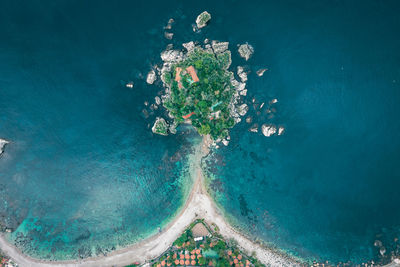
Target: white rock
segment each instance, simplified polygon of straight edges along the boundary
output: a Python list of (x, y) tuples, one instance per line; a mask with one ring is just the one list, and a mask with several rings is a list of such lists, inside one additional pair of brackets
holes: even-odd
[(400, 264), (400, 258), (395, 258), (393, 261), (394, 263), (399, 264)]
[(279, 126), (278, 129), (278, 135), (282, 135), (284, 133), (285, 129), (283, 126)]
[(214, 51), (214, 53), (222, 53), (226, 51), (227, 49), (228, 51), (229, 43), (230, 42), (222, 42), (216, 41), (212, 41), (212, 47)]
[(228, 146), (229, 142), (228, 140), (224, 139), (223, 138), (222, 143), (226, 146)]
[(272, 99), (270, 102), (270, 104), (274, 104), (278, 102), (279, 101), (275, 98), (276, 99)]
[(263, 124), (261, 128), (262, 128), (262, 132), (264, 136), (269, 137), (270, 137), (270, 136), (275, 134), (277, 130), (275, 126), (270, 124)]
[(254, 48), (250, 45), (247, 43), (239, 46), (238, 51), (241, 57), (245, 59), (247, 61), (251, 56), (254, 52)]
[(209, 13), (206, 11), (202, 12), (196, 19), (196, 24), (198, 28), (199, 29), (200, 29), (206, 26), (209, 21), (210, 21), (211, 17), (210, 13)]
[(265, 69), (261, 69), (256, 72), (256, 73), (259, 77), (262, 76), (263, 76), (264, 72), (268, 70), (267, 68), (263, 68)]
[(147, 75), (146, 82), (149, 84), (153, 84), (156, 79), (156, 72), (152, 69)]
[(247, 89), (240, 91), (239, 94), (245, 96), (247, 95)]
[(0, 156), (4, 151), (5, 146), (10, 142), (6, 141), (8, 140), (0, 139)]
[(182, 44), (182, 45), (189, 53), (193, 51), (195, 47), (195, 45), (193, 41), (185, 43)]
[(241, 91), (245, 89), (246, 83), (238, 83), (237, 88), (236, 86), (237, 90), (237, 91)]
[(258, 131), (258, 125), (256, 124), (252, 126), (249, 130), (250, 132), (254, 132), (257, 133)]
[(253, 122), (252, 121), (252, 116), (251, 118), (250, 116), (246, 118), (246, 122), (249, 123)]
[(177, 50), (166, 50), (161, 53), (161, 59), (165, 62), (175, 62), (182, 61), (184, 56), (182, 52)]
[(237, 74), (240, 78), (243, 83), (247, 81), (247, 73), (245, 72), (243, 67), (239, 66), (237, 68)]
[(133, 88), (134, 87), (134, 83), (132, 82), (128, 82), (126, 85), (127, 88)]
[(161, 100), (159, 96), (156, 96), (155, 99), (156, 104), (159, 105), (161, 104)]
[(238, 107), (238, 112), (240, 116), (243, 116), (248, 112), (249, 108), (247, 104), (243, 104)]
[(148, 106), (149, 104), (148, 100), (147, 102), (146, 100), (144, 103), (145, 106)]

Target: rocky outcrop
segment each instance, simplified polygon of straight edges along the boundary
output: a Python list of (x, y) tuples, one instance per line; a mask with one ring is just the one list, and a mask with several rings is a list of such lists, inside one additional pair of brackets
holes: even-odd
[(251, 57), (254, 52), (254, 48), (250, 45), (247, 43), (239, 46), (238, 51), (241, 57), (245, 59), (246, 61)]
[(227, 49), (228, 51), (229, 43), (230, 42), (222, 42), (216, 41), (212, 41), (212, 45), (211, 43), (212, 48), (216, 54), (218, 53), (222, 53), (226, 51)]
[(187, 43), (183, 43), (182, 45), (188, 52), (189, 53), (193, 51), (195, 47), (195, 45), (193, 41)]
[(211, 14), (206, 11), (202, 12), (196, 19), (196, 24), (198, 29), (200, 29), (206, 26), (207, 24), (211, 19)]
[(285, 129), (283, 126), (279, 126), (278, 129), (278, 135), (282, 135), (284, 133)]
[(152, 128), (152, 132), (157, 134), (164, 135), (164, 136), (168, 135), (168, 130), (169, 128), (167, 123), (164, 118), (157, 117), (155, 122)]
[(277, 132), (277, 130), (275, 126), (270, 124), (263, 124), (261, 128), (262, 132), (264, 136), (269, 137), (273, 135)]
[(0, 156), (4, 151), (5, 146), (9, 143), (9, 142), (3, 139), (0, 139)]
[(263, 76), (264, 72), (268, 70), (267, 68), (263, 68), (265, 69), (259, 69), (257, 72), (256, 70), (256, 74), (260, 77)]
[(243, 67), (239, 66), (237, 68), (237, 74), (243, 83), (247, 81), (248, 77), (247, 79), (247, 73), (245, 72)]
[(165, 62), (174, 63), (180, 61), (182, 61), (184, 57), (184, 55), (181, 51), (175, 50), (166, 50), (161, 53), (161, 59)]
[(239, 106), (238, 107), (237, 109), (240, 116), (243, 116), (248, 112), (249, 108), (247, 104), (243, 104)]
[(149, 84), (153, 84), (155, 82), (156, 78), (156, 72), (153, 70), (151, 70), (147, 75), (146, 82)]
[(169, 40), (172, 40), (174, 34), (170, 32), (164, 32), (164, 37)]
[(172, 24), (174, 23), (174, 19), (172, 18), (171, 17), (168, 21), (167, 25), (164, 27), (164, 29), (169, 30), (173, 29), (172, 28)]

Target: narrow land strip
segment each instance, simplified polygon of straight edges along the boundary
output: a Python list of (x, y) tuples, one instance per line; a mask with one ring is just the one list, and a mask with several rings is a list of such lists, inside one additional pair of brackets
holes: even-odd
[(122, 266), (130, 264), (137, 261), (142, 263), (149, 260), (157, 257), (169, 248), (172, 244), (191, 223), (198, 218), (204, 218), (208, 224), (214, 223), (220, 229), (220, 233), (226, 238), (232, 238), (236, 240), (241, 248), (250, 253), (254, 251), (258, 259), (267, 266), (299, 266), (295, 262), (269, 249), (255, 243), (231, 227), (225, 220), (213, 201), (207, 193), (204, 187), (203, 179), (204, 179), (201, 167), (201, 158), (209, 153), (209, 138), (203, 138), (201, 148), (197, 149), (194, 160), (195, 174), (196, 175), (194, 185), (186, 203), (179, 215), (160, 233), (126, 248), (112, 252), (106, 256), (101, 256), (80, 260), (52, 262), (34, 259), (23, 254), (14, 246), (7, 242), (2, 234), (0, 237), (0, 248), (21, 266), (26, 267), (74, 266), (87, 266), (91, 267), (110, 266)]

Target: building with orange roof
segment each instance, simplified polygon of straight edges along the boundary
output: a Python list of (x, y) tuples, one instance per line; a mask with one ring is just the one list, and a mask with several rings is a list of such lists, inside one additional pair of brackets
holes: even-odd
[(209, 266), (213, 266), (213, 262), (210, 260), (208, 264)]
[(188, 255), (187, 253), (185, 256), (185, 259), (189, 259), (190, 257), (189, 253)]
[(188, 260), (186, 260), (185, 263), (185, 265), (190, 265), (190, 261)]
[(199, 80), (199, 79), (195, 70), (193, 66), (190, 66), (186, 68), (186, 69), (191, 76), (193, 81), (194, 82), (198, 82)]
[(230, 257), (232, 255), (232, 251), (231, 250), (227, 250), (229, 251), (227, 252)]
[(191, 259), (193, 260), (197, 257), (195, 255), (191, 255)]
[(183, 259), (181, 259), (179, 263), (181, 264), (179, 265), (184, 265), (184, 263), (185, 263)]
[(180, 254), (180, 259), (184, 259), (185, 255), (184, 257), (184, 254)]
[(157, 264), (157, 267), (161, 267), (161, 264)]
[(234, 263), (237, 264), (238, 264), (238, 259), (234, 259)]
[(196, 249), (196, 254), (200, 254), (201, 252), (201, 250), (200, 249)]
[(161, 263), (161, 266), (165, 266), (166, 264), (165, 260), (164, 259)]
[(242, 255), (240, 254), (237, 256), (238, 260), (241, 260), (242, 259)]
[(192, 260), (191, 263), (191, 265), (195, 266), (196, 265), (196, 261), (194, 260)]
[(178, 265), (179, 264), (179, 260), (177, 258), (175, 261), (175, 265)]

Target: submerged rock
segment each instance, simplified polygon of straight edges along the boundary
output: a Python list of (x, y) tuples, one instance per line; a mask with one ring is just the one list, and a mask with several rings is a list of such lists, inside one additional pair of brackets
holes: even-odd
[(256, 72), (256, 73), (259, 77), (262, 76), (263, 76), (264, 72), (268, 70), (267, 68), (263, 68), (265, 69), (261, 69)]
[(254, 132), (257, 133), (258, 131), (258, 126), (259, 125), (255, 124), (249, 129), (250, 132)]
[(251, 57), (254, 52), (254, 48), (250, 45), (247, 43), (239, 46), (238, 51), (241, 57), (245, 59), (246, 61)]
[(9, 143), (9, 142), (3, 139), (0, 139), (0, 156), (4, 151), (5, 146)]
[(196, 19), (196, 24), (198, 29), (200, 29), (206, 26), (207, 24), (211, 19), (211, 14), (206, 11), (202, 12)]
[(169, 40), (171, 40), (172, 39), (174, 34), (170, 32), (164, 32), (164, 37)]
[(156, 96), (155, 99), (156, 104), (159, 105), (161, 104), (161, 98), (158, 96)]
[(262, 132), (264, 136), (269, 137), (275, 134), (277, 130), (275, 126), (270, 124), (263, 124), (261, 128)]
[(153, 70), (151, 70), (147, 75), (146, 82), (149, 84), (153, 84), (156, 79), (156, 72)]
[(167, 25), (164, 27), (164, 29), (169, 30), (173, 29), (172, 28), (172, 24), (174, 23), (174, 19), (172, 18), (171, 17), (168, 21)]
[(169, 128), (167, 123), (164, 118), (157, 117), (155, 122), (152, 128), (152, 132), (158, 134), (166, 136), (168, 135), (168, 130)]

